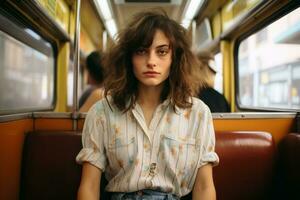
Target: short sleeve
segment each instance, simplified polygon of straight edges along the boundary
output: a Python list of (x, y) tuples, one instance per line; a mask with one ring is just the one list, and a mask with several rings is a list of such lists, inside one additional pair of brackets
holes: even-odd
[(201, 120), (202, 124), (202, 128), (200, 129), (202, 132), (201, 137), (202, 142), (201, 147), (200, 161), (198, 164), (198, 168), (208, 163), (210, 163), (214, 166), (218, 165), (219, 161), (219, 158), (215, 151), (215, 133), (213, 125), (213, 121), (211, 113), (209, 109), (208, 108), (203, 112), (202, 116), (203, 116)]
[(83, 162), (87, 162), (95, 166), (100, 169), (101, 169), (103, 173), (107, 164), (107, 160), (104, 148), (104, 125), (103, 127), (105, 117), (104, 110), (102, 102), (97, 102), (88, 112), (86, 117), (82, 134), (82, 145), (83, 147), (79, 153), (76, 158), (77, 163), (82, 164)]

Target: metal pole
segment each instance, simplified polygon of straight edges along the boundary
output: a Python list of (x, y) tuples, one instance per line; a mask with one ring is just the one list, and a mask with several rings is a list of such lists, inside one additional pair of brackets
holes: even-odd
[(79, 42), (80, 38), (80, 10), (81, 0), (77, 0), (76, 7), (76, 16), (75, 27), (74, 46), (74, 54), (73, 79), (73, 106), (72, 110), (73, 126), (73, 130), (77, 130), (78, 110), (78, 79), (80, 63), (80, 46)]

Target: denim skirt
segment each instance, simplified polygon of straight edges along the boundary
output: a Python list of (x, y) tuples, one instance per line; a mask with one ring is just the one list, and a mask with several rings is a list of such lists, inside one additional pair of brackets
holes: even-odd
[(175, 195), (158, 191), (150, 190), (141, 190), (141, 191), (126, 193), (110, 193), (111, 197), (111, 200), (179, 200), (180, 198)]

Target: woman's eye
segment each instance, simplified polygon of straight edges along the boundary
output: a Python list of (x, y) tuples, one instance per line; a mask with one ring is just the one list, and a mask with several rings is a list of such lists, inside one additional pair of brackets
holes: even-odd
[(160, 49), (159, 51), (158, 49), (158, 54), (159, 56), (163, 56), (167, 54), (168, 54), (169, 50), (164, 49)]
[(135, 51), (135, 54), (139, 55), (143, 55), (146, 54), (146, 49), (139, 49)]

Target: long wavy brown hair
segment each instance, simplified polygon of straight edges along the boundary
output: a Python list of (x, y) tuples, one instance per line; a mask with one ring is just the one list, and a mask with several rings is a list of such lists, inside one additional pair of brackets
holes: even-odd
[(113, 102), (119, 110), (125, 112), (133, 107), (137, 99), (138, 93), (138, 81), (134, 75), (133, 70), (132, 57), (134, 52), (141, 47), (150, 47), (152, 43), (156, 30), (161, 30), (170, 41), (170, 45), (172, 50), (172, 60), (170, 72), (168, 79), (165, 81), (164, 88), (161, 95), (161, 101), (167, 98), (170, 98), (174, 111), (176, 111), (175, 106), (182, 108), (188, 108), (193, 105), (189, 98), (193, 96), (198, 92), (202, 82), (198, 72), (199, 64), (197, 59), (190, 49), (190, 45), (187, 38), (187, 34), (184, 28), (176, 22), (168, 17), (162, 10), (155, 10), (150, 12), (142, 12), (137, 14), (124, 30), (121, 31), (118, 36), (117, 43), (110, 49), (104, 62), (108, 70), (104, 84), (105, 90), (105, 99), (109, 94), (112, 98)]

